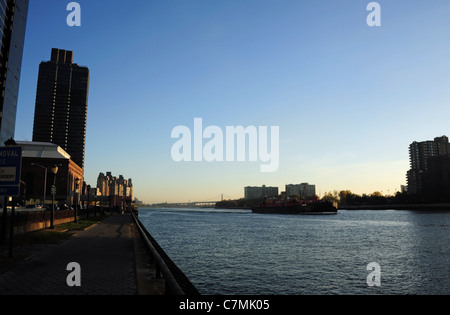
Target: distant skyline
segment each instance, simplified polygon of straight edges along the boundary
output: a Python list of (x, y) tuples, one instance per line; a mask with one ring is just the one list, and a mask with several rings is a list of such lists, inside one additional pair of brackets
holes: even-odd
[[(74, 62), (90, 68), (90, 83), (85, 165), (85, 181), (94, 187), (99, 173), (108, 171), (133, 179), (135, 196), (145, 203), (206, 201), (221, 194), (235, 198), (243, 198), (245, 186), (278, 186), (307, 182), (315, 185), (319, 194), (335, 190), (350, 190), (358, 194), (380, 191), (393, 193), (405, 184), (409, 163), (408, 147), (414, 141), (422, 141), (449, 134), (450, 98), (450, 25), (448, 0), (414, 1), (377, 1), (382, 7), (381, 27), (369, 27), (366, 22), (368, 1), (341, 0), (306, 1), (292, 0), (219, 0), (126, 1), (126, 8), (133, 9), (126, 15), (123, 1), (77, 1), (81, 7), (81, 27), (69, 27), (66, 23), (68, 1), (39, 0), (30, 2), (20, 85), (15, 140), (31, 140), (39, 64), (47, 59), (52, 47), (74, 51)], [(279, 169), (272, 173), (260, 173), (260, 162), (174, 162), (170, 151), (175, 141), (171, 136), (172, 128), (181, 125), (193, 128), (195, 118), (202, 118), (205, 126), (279, 126), (280, 138)]]

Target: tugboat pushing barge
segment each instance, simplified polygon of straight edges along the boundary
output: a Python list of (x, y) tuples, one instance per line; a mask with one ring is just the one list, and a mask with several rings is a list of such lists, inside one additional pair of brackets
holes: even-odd
[(308, 201), (287, 200), (267, 199), (261, 204), (252, 208), (253, 213), (266, 214), (275, 214), (310, 215), (335, 215), (338, 213), (337, 206), (330, 202), (324, 201), (326, 202), (319, 201), (316, 199)]

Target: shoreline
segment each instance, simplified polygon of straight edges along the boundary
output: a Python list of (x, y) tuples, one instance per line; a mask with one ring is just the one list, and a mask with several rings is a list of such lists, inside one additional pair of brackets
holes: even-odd
[(421, 211), (450, 211), (450, 204), (390, 204), (386, 205), (340, 205), (337, 210), (398, 210)]
[[(355, 211), (359, 210), (363, 211), (368, 210), (387, 210), (420, 211), (437, 211), (450, 212), (450, 203), (446, 204), (400, 204), (378, 205), (342, 205), (338, 206), (338, 210), (344, 210)], [(252, 207), (209, 207), (211, 208), (202, 207), (195, 208), (187, 207), (141, 207), (141, 209), (203, 209), (226, 210), (245, 210), (252, 211)]]

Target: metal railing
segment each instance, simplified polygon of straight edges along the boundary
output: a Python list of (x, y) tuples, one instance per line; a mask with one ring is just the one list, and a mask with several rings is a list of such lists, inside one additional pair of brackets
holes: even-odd
[(149, 251), (151, 256), (155, 263), (156, 271), (156, 276), (160, 278), (161, 274), (165, 281), (166, 295), (201, 295), (198, 291), (186, 276), (170, 258), (159, 245), (135, 215), (134, 211), (130, 211), (133, 219), (145, 244)]

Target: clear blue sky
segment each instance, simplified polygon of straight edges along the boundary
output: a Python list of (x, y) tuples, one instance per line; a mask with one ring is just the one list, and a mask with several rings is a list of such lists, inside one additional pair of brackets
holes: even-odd
[[(269, 185), (282, 187), (287, 183), (308, 182), (317, 186), (318, 193), (334, 190), (349, 189), (356, 193), (393, 192), (406, 182), (406, 172), (409, 167), (408, 147), (410, 143), (449, 134), (450, 105), (450, 2), (446, 0), (414, 1), (378, 1), (382, 9), (382, 27), (370, 27), (366, 24), (368, 0), (323, 0), (319, 1), (281, 0), (238, 0), (78, 1), (82, 7), (81, 27), (69, 28), (66, 23), (68, 1), (31, 0), (24, 53), (16, 130), (16, 140), (31, 140), (39, 62), (50, 59), (51, 48), (74, 50), (74, 62), (90, 68), (91, 74), (88, 120), (85, 175), (88, 183), (94, 186), (99, 172), (107, 171), (133, 178), (136, 197), (148, 203), (217, 199), (220, 194), (236, 198), (243, 197), (243, 186)], [(260, 162), (224, 163), (175, 163), (171, 156), (171, 130), (180, 124), (193, 128), (194, 117), (201, 117), (205, 126), (280, 126), (280, 167), (276, 173), (260, 173)]]

